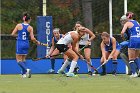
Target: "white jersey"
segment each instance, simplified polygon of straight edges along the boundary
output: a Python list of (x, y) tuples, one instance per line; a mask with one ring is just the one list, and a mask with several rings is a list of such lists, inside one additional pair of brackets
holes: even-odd
[(71, 31), (67, 33), (66, 32), (65, 36), (60, 39), (57, 43), (58, 44), (62, 44), (67, 45), (73, 42), (73, 40), (70, 33), (72, 32), (76, 32), (74, 33), (78, 34), (77, 31)]
[[(84, 36), (82, 36), (79, 42), (79, 45), (86, 45), (86, 43), (89, 39), (89, 34), (86, 33)], [(91, 45), (90, 43), (89, 45)]]

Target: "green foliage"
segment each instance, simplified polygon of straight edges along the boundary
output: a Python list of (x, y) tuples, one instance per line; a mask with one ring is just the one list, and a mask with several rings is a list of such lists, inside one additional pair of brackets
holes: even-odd
[[(32, 18), (31, 25), (34, 29), (35, 34), (36, 32), (36, 20), (37, 16), (42, 16), (42, 0), (2, 0), (1, 5), (1, 34), (11, 34), (12, 30), (13, 30), (17, 23), (21, 23), (22, 21), (22, 13), (26, 11), (28, 11), (31, 15)], [(61, 4), (64, 5), (69, 5), (66, 7), (62, 7), (58, 4), (54, 4), (55, 0), (46, 0), (49, 1), (47, 5), (47, 14), (53, 17), (53, 27), (57, 27), (61, 29), (63, 34), (64, 33), (71, 31), (76, 21), (83, 21), (83, 13), (81, 13), (85, 11), (82, 11), (82, 0), (70, 0), (72, 4), (66, 3), (69, 0), (63, 0)], [(92, 0), (92, 9), (93, 15), (92, 13), (93, 21), (93, 31), (99, 35), (98, 33), (105, 31), (109, 32), (109, 7), (108, 0)], [(124, 14), (124, 0), (112, 0), (113, 4), (112, 6), (113, 8), (113, 34), (120, 34), (120, 32), (122, 28), (119, 21), (121, 16)], [(3, 40), (2, 43), (2, 58), (10, 58), (15, 57), (15, 46), (15, 41), (13, 41)], [(128, 0), (128, 11), (131, 11), (135, 13), (137, 17), (137, 19), (140, 23), (140, 10), (139, 8), (140, 4), (139, 0)], [(94, 44), (92, 50), (93, 50), (92, 55), (92, 57), (97, 57), (101, 56), (99, 45), (100, 45), (100, 41), (98, 41), (99, 37), (96, 37), (98, 38), (94, 40), (93, 43)], [(6, 45), (10, 43), (10, 46), (6, 46)], [(11, 49), (14, 50), (14, 51), (11, 52)], [(96, 54), (94, 53), (97, 51), (98, 51)], [(8, 50), (9, 52), (9, 53), (7, 52)]]
[(10, 34), (13, 29), (17, 23), (23, 22), (22, 21), (22, 13), (26, 11), (30, 13), (32, 17), (32, 22), (31, 24), (34, 28), (35, 26), (36, 16), (39, 15), (39, 0), (29, 0), (31, 1), (27, 0), (3, 0), (1, 6), (1, 21), (2, 25), (1, 30), (2, 30), (2, 34)]
[(73, 16), (71, 12), (68, 8), (61, 8), (57, 6), (52, 4), (53, 5), (49, 5), (47, 12), (48, 11), (47, 13), (49, 13), (47, 14), (53, 16), (53, 25), (54, 27), (58, 27), (65, 31), (70, 31), (68, 30), (72, 28), (69, 24), (71, 19), (72, 21), (73, 17)]

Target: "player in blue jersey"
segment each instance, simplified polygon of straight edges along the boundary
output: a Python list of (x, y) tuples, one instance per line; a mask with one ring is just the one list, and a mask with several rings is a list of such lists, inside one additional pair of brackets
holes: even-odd
[(29, 44), (29, 36), (33, 42), (37, 44), (40, 44), (40, 42), (35, 39), (33, 32), (33, 27), (29, 25), (29, 24), (31, 20), (31, 18), (29, 14), (28, 13), (24, 13), (23, 16), (23, 23), (21, 23), (17, 24), (13, 31), (11, 35), (14, 36), (16, 36), (16, 32), (17, 34), (16, 49), (16, 58), (17, 62), (20, 67), (22, 71), (22, 77), (26, 77), (30, 78), (31, 76), (31, 70), (28, 68), (27, 67), (25, 63), (26, 61), (26, 55), (28, 54)]
[[(50, 50), (49, 51), (48, 55), (45, 56), (47, 57), (51, 56), (51, 55), (55, 49), (56, 48), (56, 44), (60, 38), (61, 38), (65, 35), (61, 34), (60, 33), (60, 29), (58, 28), (54, 28), (53, 31), (53, 36)], [(49, 69), (48, 73), (55, 73), (55, 69), (54, 71), (55, 65), (55, 57), (50, 57), (51, 63), (51, 69)], [(67, 56), (65, 55), (63, 55), (64, 60), (68, 59), (67, 58)], [(69, 66), (68, 67), (69, 69)]]
[[(138, 56), (140, 48), (140, 27), (139, 23), (135, 20), (134, 19), (135, 16), (134, 13), (130, 12), (127, 12), (126, 14), (128, 21), (125, 23), (121, 32), (122, 38), (124, 35), (124, 34), (128, 28), (130, 34), (130, 38), (128, 48), (128, 52), (130, 67), (131, 65), (132, 75), (129, 77), (138, 77), (140, 72), (140, 63), (138, 59)], [(139, 70), (137, 75), (136, 70), (136, 69), (135, 62)]]
[[(102, 40), (101, 45), (102, 56), (101, 60), (101, 64), (102, 64), (108, 60), (110, 60), (110, 58), (113, 64), (113, 69), (112, 74), (115, 75), (116, 75), (117, 65), (117, 58), (120, 52), (121, 47), (114, 37), (110, 37), (110, 36), (107, 32), (103, 32), (101, 35)], [(103, 73), (102, 71), (101, 75), (106, 75), (106, 68), (104, 64), (102, 67)]]

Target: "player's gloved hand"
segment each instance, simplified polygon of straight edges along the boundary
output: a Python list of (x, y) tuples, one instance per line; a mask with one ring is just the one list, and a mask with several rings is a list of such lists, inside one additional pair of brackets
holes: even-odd
[(109, 60), (113, 58), (113, 57), (114, 56), (110, 55), (107, 60)]
[(36, 44), (39, 45), (40, 45), (40, 42), (38, 40)]
[(47, 58), (48, 58), (51, 56), (49, 55), (44, 56)]
[(86, 44), (87, 46), (91, 44), (91, 42), (90, 41), (86, 41)]

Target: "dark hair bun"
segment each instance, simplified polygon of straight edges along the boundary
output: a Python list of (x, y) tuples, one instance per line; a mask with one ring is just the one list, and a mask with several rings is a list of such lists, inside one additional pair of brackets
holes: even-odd
[(132, 12), (127, 12), (126, 14), (127, 18), (131, 19), (135, 19), (133, 20), (137, 19), (135, 18), (135, 14)]
[(23, 15), (23, 20), (26, 21), (27, 21), (31, 19), (30, 15), (26, 12), (24, 12)]

